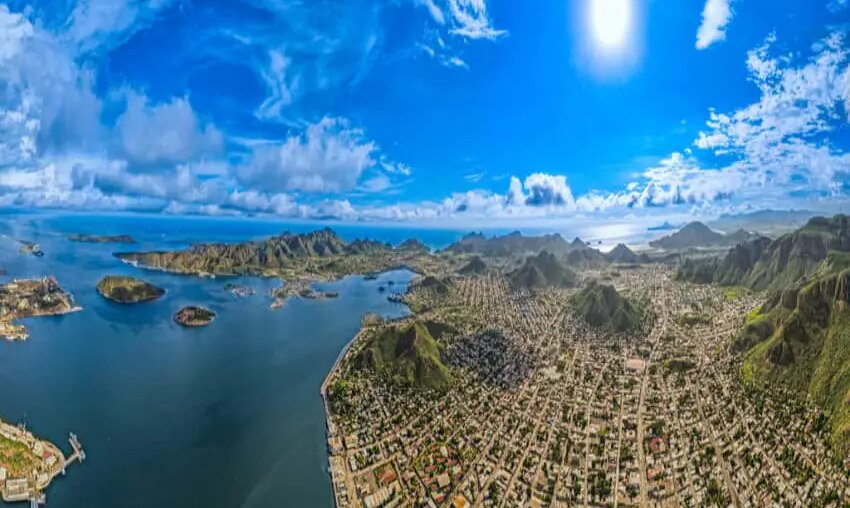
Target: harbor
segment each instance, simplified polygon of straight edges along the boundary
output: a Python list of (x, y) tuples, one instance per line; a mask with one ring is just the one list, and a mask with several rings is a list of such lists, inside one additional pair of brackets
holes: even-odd
[(68, 467), (75, 463), (82, 463), (87, 456), (76, 434), (70, 432), (68, 440), (73, 453), (66, 457), (60, 448), (50, 442), (37, 438), (33, 433), (29, 432), (23, 424), (13, 425), (0, 421), (0, 494), (0, 498), (7, 503), (29, 502), (32, 507), (44, 505), (47, 499), (45, 492), (57, 476), (65, 475)]

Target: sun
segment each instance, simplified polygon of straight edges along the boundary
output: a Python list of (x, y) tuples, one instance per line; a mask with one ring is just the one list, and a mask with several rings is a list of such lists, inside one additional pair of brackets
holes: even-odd
[(608, 49), (613, 49), (622, 46), (628, 37), (632, 21), (632, 5), (631, 0), (590, 0), (590, 21), (594, 38), (599, 45)]

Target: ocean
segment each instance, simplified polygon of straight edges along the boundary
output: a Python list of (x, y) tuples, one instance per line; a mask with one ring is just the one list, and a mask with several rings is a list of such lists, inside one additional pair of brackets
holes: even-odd
[[(57, 508), (98, 507), (329, 507), (333, 505), (325, 442), (325, 419), (318, 389), (345, 344), (355, 335), (364, 314), (370, 312), (397, 318), (410, 312), (402, 305), (389, 302), (377, 288), (391, 279), (402, 292), (413, 275), (406, 271), (387, 272), (374, 281), (353, 276), (319, 286), (339, 293), (338, 299), (316, 300), (291, 299), (283, 309), (269, 310), (268, 290), (280, 282), (261, 278), (205, 279), (137, 269), (119, 262), (111, 254), (118, 250), (179, 248), (197, 241), (234, 241), (317, 228), (313, 225), (224, 220), (36, 214), (5, 214), (0, 228), (0, 265), (9, 272), (0, 281), (54, 274), (63, 288), (72, 293), (84, 311), (61, 316), (24, 319), (31, 337), (25, 342), (0, 342), (0, 418), (8, 422), (25, 423), (30, 430), (69, 451), (68, 432), (76, 432), (85, 448), (88, 460), (70, 467), (65, 477), (58, 478), (47, 492), (48, 506)], [(154, 302), (125, 307), (106, 301), (95, 292), (96, 282), (106, 274), (133, 274), (168, 290), (165, 296)], [(219, 315), (210, 326), (186, 330), (173, 323), (171, 315), (186, 303), (208, 306)], [(141, 243), (134, 245), (72, 243), (63, 235), (77, 232), (97, 234), (132, 234)], [(343, 237), (365, 236), (395, 243), (412, 235), (409, 231), (336, 227)], [(239, 299), (223, 289), (228, 280), (254, 287), (257, 295)], [(43, 258), (20, 254), (15, 239), (37, 241), (45, 253)], [(450, 242), (461, 233), (433, 232), (425, 240), (434, 245)]]

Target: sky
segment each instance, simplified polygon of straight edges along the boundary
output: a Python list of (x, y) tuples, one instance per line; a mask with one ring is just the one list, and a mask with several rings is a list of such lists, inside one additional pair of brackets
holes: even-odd
[(228, 215), (444, 227), (523, 227), (573, 224), (656, 223), (768, 209), (804, 209), (827, 213), (843, 211), (850, 188), (850, 78), (850, 0), (324, 0), (0, 0), (0, 207), (187, 215)]

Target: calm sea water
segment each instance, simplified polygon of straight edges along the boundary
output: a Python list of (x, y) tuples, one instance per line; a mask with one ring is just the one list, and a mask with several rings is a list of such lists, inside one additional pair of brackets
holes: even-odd
[[(31, 430), (68, 450), (68, 431), (77, 432), (89, 456), (84, 464), (74, 466), (48, 490), (49, 507), (332, 507), (320, 384), (343, 347), (354, 335), (365, 312), (395, 317), (408, 313), (406, 307), (388, 302), (377, 287), (392, 279), (402, 291), (412, 274), (402, 271), (386, 273), (373, 282), (355, 276), (321, 286), (340, 292), (340, 298), (322, 301), (292, 300), (282, 309), (270, 311), (267, 292), (277, 281), (252, 278), (238, 280), (257, 289), (254, 297), (239, 299), (223, 290), (224, 280), (201, 279), (140, 270), (121, 264), (110, 255), (115, 249), (170, 248), (201, 240), (236, 240), (278, 233), (281, 225), (233, 222), (18, 215), (4, 217), (0, 232), (40, 243), (47, 256), (40, 258), (18, 254), (15, 241), (0, 239), (0, 263), (12, 277), (55, 275), (62, 286), (73, 293), (84, 311), (63, 316), (27, 319), (31, 339), (22, 343), (0, 342), (0, 419), (26, 423)], [(99, 277), (115, 273), (136, 274), (168, 290), (165, 297), (155, 302), (126, 307), (104, 301), (94, 290)], [(204, 329), (184, 329), (171, 322), (171, 316), (182, 304), (204, 304), (219, 313), (216, 321)], [(63, 234), (78, 231), (96, 233), (131, 233), (143, 242), (136, 246), (81, 244), (65, 241)], [(362, 235), (388, 241), (398, 241), (409, 236), (387, 230)], [(358, 231), (341, 231), (345, 237)]]

